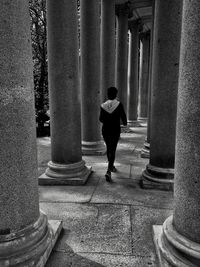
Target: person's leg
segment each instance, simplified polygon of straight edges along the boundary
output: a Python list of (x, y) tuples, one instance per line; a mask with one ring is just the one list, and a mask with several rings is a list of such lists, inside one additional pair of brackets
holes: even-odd
[(115, 155), (117, 146), (119, 139), (119, 135), (115, 135), (117, 136), (113, 136), (112, 141), (110, 143), (110, 150), (109, 165), (109, 170), (113, 172), (117, 171), (116, 170), (115, 166), (114, 168)]
[(106, 179), (107, 182), (111, 182), (112, 181), (111, 178), (111, 171), (109, 169), (109, 164), (111, 156), (111, 142), (109, 137), (105, 135), (103, 135), (104, 140), (106, 145), (106, 150), (108, 162), (108, 166), (107, 171), (105, 175)]

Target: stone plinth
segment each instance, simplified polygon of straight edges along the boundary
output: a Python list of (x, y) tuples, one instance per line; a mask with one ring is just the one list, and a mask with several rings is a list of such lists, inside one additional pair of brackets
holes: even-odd
[(68, 0), (62, 0), (58, 3), (54, 1), (48, 1), (47, 5), (48, 31), (48, 63), (49, 83), (50, 103), (51, 125), (51, 160), (48, 165), (45, 175), (39, 178), (39, 183), (43, 184), (45, 178), (45, 184), (51, 183), (57, 179), (57, 185), (59, 182), (63, 185), (63, 179), (66, 180), (64, 184), (71, 183), (71, 179), (77, 178), (77, 184), (84, 184), (90, 173), (90, 169), (83, 165), (81, 146), (81, 101), (79, 80), (78, 57), (77, 15), (77, 9), (76, 2)]
[[(150, 131), (151, 137), (150, 162), (143, 174), (143, 179), (146, 183), (150, 181), (151, 185), (155, 184), (156, 188), (158, 183), (165, 185), (169, 179), (169, 188), (173, 182), (173, 174), (171, 170), (174, 170), (175, 150), (176, 118), (177, 110), (177, 98), (178, 84), (179, 64), (180, 42), (181, 20), (181, 1), (179, 0), (174, 1), (168, 0), (166, 1), (155, 1), (154, 38), (153, 46), (152, 79), (151, 113), (151, 118)], [(152, 166), (157, 171), (153, 171), (148, 166)]]
[(45, 173), (40, 176), (39, 180), (39, 184), (42, 185), (71, 185), (80, 185), (84, 184), (91, 173), (91, 167), (86, 167), (85, 165), (85, 161), (81, 161), (76, 163), (63, 165), (65, 164), (61, 164), (53, 163), (51, 160), (48, 164), (48, 168), (47, 168)]
[(0, 229), (0, 266), (35, 266), (39, 259), (46, 253), (46, 259), (39, 265), (44, 266), (55, 240), (52, 230), (48, 222), (46, 215), (40, 212), (39, 205), (37, 174), (36, 128), (35, 117), (33, 75), (31, 43), (29, 7), (27, 0), (16, 1), (6, 0), (2, 0), (0, 3), (1, 12), (0, 17), (1, 36), (0, 41), (0, 75), (1, 79), (0, 102), (1, 125), (0, 126), (0, 175), (1, 179), (0, 190), (0, 208), (1, 212)]

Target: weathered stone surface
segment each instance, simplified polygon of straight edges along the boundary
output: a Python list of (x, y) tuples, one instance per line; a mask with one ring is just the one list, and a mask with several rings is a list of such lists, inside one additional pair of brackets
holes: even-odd
[(152, 225), (157, 224), (162, 224), (168, 216), (172, 214), (172, 208), (171, 210), (167, 209), (157, 209), (146, 207), (132, 207), (131, 210), (132, 230), (133, 228), (132, 237), (132, 243), (133, 255), (137, 257), (138, 255), (143, 256), (148, 256), (154, 259), (155, 257), (155, 249), (154, 245), (152, 241)]
[(83, 186), (55, 186), (40, 186), (39, 189), (40, 201), (43, 202), (69, 202), (86, 203), (90, 201), (100, 178), (99, 178), (95, 174), (91, 175), (87, 183), (87, 187)]
[(106, 150), (101, 140), (100, 127), (99, 117), (100, 103), (100, 37), (99, 2), (97, 1), (84, 0), (80, 2), (80, 15), (81, 20), (80, 25), (81, 25), (80, 32), (80, 39), (81, 61), (80, 60), (81, 68), (81, 87), (82, 113), (82, 150), (84, 154), (97, 154)]
[[(152, 92), (151, 121), (151, 139), (150, 162), (151, 165), (167, 169), (174, 168), (175, 148), (175, 136), (176, 124), (177, 102), (178, 81), (179, 65), (180, 42), (181, 22), (181, 9), (182, 1), (178, 0), (174, 1), (168, 0), (166, 1), (155, 1), (154, 39), (153, 49)], [(159, 178), (159, 173), (155, 175)]]
[(166, 267), (171, 267), (170, 265), (165, 259), (162, 255), (160, 251), (159, 245), (158, 244), (160, 237), (162, 233), (162, 225), (153, 225), (153, 235), (154, 243), (157, 255), (159, 262), (159, 266)]
[(200, 80), (200, 64), (198, 51), (200, 42), (199, 34), (200, 32), (200, 19), (199, 15), (200, 7), (200, 3), (196, 0), (191, 3), (184, 1), (183, 8), (183, 21), (181, 45), (181, 51), (180, 66), (181, 68), (179, 82), (178, 102), (177, 123), (176, 153), (175, 192), (174, 224), (178, 232), (182, 234), (189, 239), (200, 244), (200, 211), (199, 207), (200, 199), (200, 192), (199, 179), (200, 167), (199, 163), (200, 153), (200, 143), (199, 139), (200, 131), (200, 96), (199, 92)]
[(149, 266), (154, 267), (158, 267), (157, 263), (151, 259), (147, 257), (141, 257), (123, 256), (112, 254), (101, 253), (101, 254), (90, 253), (86, 253), (82, 254), (83, 253), (73, 254), (68, 254), (61, 252), (53, 252), (49, 260), (46, 265), (46, 267), (54, 267), (55, 263), (60, 267), (106, 267), (138, 267)]
[[(44, 184), (85, 184), (90, 172), (85, 166), (83, 166), (81, 146), (81, 104), (79, 78), (78, 49), (77, 22), (77, 6), (75, 2), (62, 0), (58, 4), (51, 1), (47, 3), (48, 38), (48, 63), (50, 102), (51, 124), (51, 160), (48, 164), (48, 167), (43, 176), (41, 177), (40, 182)], [(71, 177), (70, 177), (70, 169), (71, 171)]]
[(35, 124), (34, 99), (33, 88), (31, 44), (31, 40), (29, 22), (28, 4), (26, 0), (16, 2), (3, 0), (0, 4), (1, 13), (0, 16), (1, 34), (0, 43), (0, 101), (0, 112), (1, 116), (0, 129), (0, 175), (1, 179), (0, 192), (1, 213), (0, 228), (0, 232), (5, 234), (16, 232), (22, 228), (36, 221), (39, 216), (38, 202), (37, 171)]
[(100, 253), (104, 252), (125, 255), (131, 254), (131, 243), (130, 236), (131, 232), (130, 215), (130, 209), (128, 206), (104, 205), (87, 205), (60, 203), (41, 203), (41, 208), (47, 213), (49, 218), (58, 218), (63, 220), (64, 224), (64, 229), (67, 230), (67, 240), (61, 241), (58, 245), (57, 250), (61, 250), (65, 249), (65, 242), (76, 252), (91, 252)]
[(158, 240), (158, 244), (161, 254), (168, 262), (174, 266), (200, 266), (200, 211), (199, 206), (200, 200), (199, 177), (200, 168), (199, 164), (200, 152), (200, 144), (199, 140), (200, 128), (200, 104), (199, 85), (200, 87), (199, 77), (200, 65), (198, 53), (200, 41), (199, 35), (200, 31), (200, 18), (199, 14), (200, 10), (200, 5), (199, 1), (183, 1), (183, 15), (182, 24), (180, 64), (177, 121), (176, 148), (175, 175), (175, 180), (174, 209), (173, 216), (167, 218), (162, 227), (162, 233)]
[[(161, 208), (171, 208), (173, 201), (173, 196), (172, 192), (159, 192), (156, 190), (150, 190), (152, 191), (144, 190), (139, 188), (138, 181), (135, 179), (126, 178), (122, 176), (121, 177), (117, 177), (118, 174), (113, 174), (112, 176), (113, 180), (113, 184), (108, 184), (105, 180), (105, 178), (101, 179), (97, 188), (93, 195), (92, 200), (91, 198), (91, 203), (103, 203), (128, 204), (140, 206), (145, 204), (150, 207)], [(160, 201), (158, 203), (158, 197)], [(137, 179), (141, 176), (134, 178), (138, 178)]]

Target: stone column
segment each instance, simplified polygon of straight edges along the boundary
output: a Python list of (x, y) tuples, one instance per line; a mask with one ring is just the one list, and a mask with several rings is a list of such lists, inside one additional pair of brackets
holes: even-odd
[(1, 30), (0, 47), (0, 112), (1, 116), (0, 131), (0, 175), (1, 179), (0, 188), (0, 262), (0, 266), (39, 266), (36, 264), (44, 265), (55, 241), (53, 232), (48, 224), (46, 215), (40, 212), (39, 207), (37, 172), (36, 130), (34, 101), (33, 78), (29, 8), (28, 1), (24, 0), (19, 1), (5, 0), (0, 1), (0, 26)]
[(148, 110), (147, 129), (147, 135), (146, 139), (144, 143), (144, 146), (141, 152), (141, 157), (144, 158), (149, 158), (150, 154), (150, 134), (151, 116), (151, 105), (152, 85), (152, 66), (153, 48), (153, 41), (154, 23), (154, 14), (155, 4), (155, 0), (153, 0), (152, 7), (152, 18), (151, 22), (150, 41), (150, 51), (149, 70), (149, 75), (148, 94)]
[(143, 120), (147, 121), (148, 107), (148, 102), (149, 74), (149, 70), (150, 50), (150, 32), (148, 31), (149, 32), (144, 32), (140, 34), (141, 44), (142, 45), (141, 50), (141, 67), (139, 77), (139, 107), (138, 105), (139, 111), (139, 120)]
[(115, 76), (116, 81), (115, 83), (118, 90), (118, 97), (119, 99), (122, 103), (126, 113), (127, 109), (127, 79), (128, 73), (127, 75), (128, 69), (128, 14), (129, 8), (127, 3), (123, 4), (121, 4), (116, 6), (117, 22), (117, 33), (116, 54), (116, 78)]
[(177, 122), (176, 149), (175, 172), (174, 199), (174, 210), (173, 215), (166, 220), (163, 226), (163, 232), (159, 241), (159, 247), (162, 255), (168, 262), (174, 266), (200, 266), (200, 181), (199, 177), (200, 169), (200, 138), (199, 140), (200, 132), (200, 62), (199, 57), (200, 35), (200, 2), (197, 0), (192, 1), (184, 0), (183, 5), (182, 35), (181, 40), (180, 69), (178, 99)]
[[(149, 66), (148, 83), (148, 109), (147, 126), (147, 136), (145, 140), (143, 149), (141, 151), (141, 157), (144, 158), (149, 158), (150, 154), (150, 126), (151, 122), (150, 118), (151, 110), (151, 85), (152, 61), (152, 57), (153, 39), (153, 35), (152, 30), (153, 32), (153, 27), (152, 25), (152, 29), (150, 33), (150, 53)], [(153, 18), (152, 19), (153, 21)]]
[(155, 4), (154, 39), (153, 51), (152, 90), (151, 124), (150, 128), (151, 136), (150, 162), (143, 173), (143, 185), (144, 181), (153, 186), (163, 186), (169, 188), (173, 186), (174, 170), (175, 146), (176, 118), (177, 108), (178, 75), (179, 69), (180, 36), (181, 26), (181, 0), (172, 1), (172, 0), (163, 1), (159, 0)]
[(48, 164), (48, 167), (44, 175), (41, 176), (39, 180), (40, 184), (84, 184), (86, 181), (90, 172), (82, 159), (81, 142), (81, 103), (79, 79), (78, 58), (78, 46), (77, 23), (77, 6), (76, 1), (66, 0), (61, 0), (57, 1), (47, 1), (48, 33), (48, 67), (49, 79), (50, 101), (51, 127), (51, 160)]
[(83, 154), (88, 155), (102, 154), (105, 150), (104, 142), (101, 139), (101, 135), (99, 118), (100, 104), (100, 32), (99, 1), (97, 0), (92, 1), (88, 0), (81, 0), (80, 5), (81, 9), (81, 30), (80, 34), (81, 38), (80, 42), (81, 46), (81, 82), (82, 116), (82, 150)]
[(108, 88), (115, 85), (115, 0), (102, 0), (101, 3), (101, 86), (102, 102), (104, 102), (107, 98), (107, 88)]
[(129, 43), (129, 76), (128, 97), (128, 123), (134, 126), (139, 126), (139, 123), (137, 122), (138, 114), (137, 109), (138, 111), (138, 86), (139, 80), (138, 82), (139, 61), (139, 32), (141, 25), (141, 21), (139, 20), (129, 21), (130, 36)]

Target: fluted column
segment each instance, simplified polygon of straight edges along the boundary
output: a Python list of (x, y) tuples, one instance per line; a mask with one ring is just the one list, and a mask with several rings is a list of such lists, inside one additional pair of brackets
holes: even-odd
[(129, 10), (128, 3), (124, 3), (126, 4), (121, 4), (116, 6), (117, 22), (117, 33), (116, 54), (116, 78), (115, 76), (116, 81), (115, 83), (118, 90), (118, 97), (119, 99), (122, 103), (126, 113), (127, 109), (127, 79), (128, 73), (127, 75), (128, 67), (128, 14)]
[(163, 186), (169, 188), (173, 186), (174, 170), (175, 148), (176, 117), (177, 109), (178, 74), (179, 70), (180, 35), (181, 27), (181, 1), (179, 0), (174, 1), (170, 0), (164, 1), (158, 0), (155, 4), (154, 38), (153, 53), (152, 88), (151, 127), (150, 125), (151, 137), (150, 162), (143, 173), (143, 180), (153, 186)]
[(140, 124), (137, 122), (138, 114), (138, 92), (139, 88), (138, 87), (139, 83), (138, 79), (139, 63), (139, 32), (141, 25), (141, 21), (139, 20), (129, 21), (130, 36), (129, 45), (129, 76), (128, 97), (128, 121), (130, 125), (136, 126)]
[(163, 226), (163, 232), (159, 241), (159, 247), (162, 255), (172, 266), (200, 266), (200, 181), (199, 177), (200, 169), (200, 115), (200, 62), (199, 58), (200, 36), (200, 2), (197, 0), (191, 1), (183, 0), (183, 12), (181, 45), (180, 62), (180, 69), (178, 99), (177, 122), (176, 149), (175, 172), (174, 199), (174, 210), (173, 215), (166, 220)]
[(104, 143), (101, 139), (100, 128), (99, 116), (100, 102), (100, 32), (99, 1), (97, 0), (89, 1), (91, 0), (80, 0), (81, 14), (81, 30), (80, 34), (81, 54), (81, 88), (82, 110), (82, 150), (83, 154), (87, 155), (91, 155), (100, 154), (105, 152), (105, 148)]
[(149, 32), (144, 32), (140, 34), (141, 43), (142, 47), (141, 52), (141, 66), (139, 78), (139, 106), (138, 104), (139, 112), (139, 119), (142, 120), (147, 120), (148, 108), (148, 102), (149, 74), (149, 70), (150, 50), (150, 32), (148, 31)]
[(37, 169), (36, 132), (34, 100), (33, 79), (30, 27), (29, 6), (26, 0), (17, 1), (7, 0), (0, 1), (0, 59), (0, 112), (1, 116), (0, 131), (0, 180), (1, 178), (0, 188), (0, 266), (36, 266), (42, 258), (43, 264), (40, 261), (40, 266), (44, 266), (53, 244), (54, 235), (48, 223), (46, 215), (40, 213), (38, 192)]
[(48, 67), (49, 79), (50, 101), (51, 127), (51, 160), (48, 164), (48, 167), (44, 175), (41, 176), (39, 180), (40, 184), (84, 184), (90, 172), (82, 159), (81, 142), (81, 103), (79, 79), (78, 60), (78, 46), (77, 23), (77, 4), (75, 0), (60, 0), (58, 1), (47, 1), (48, 33)]
[(115, 85), (115, 0), (102, 0), (101, 3), (101, 88), (102, 102), (104, 102), (107, 98), (107, 88), (108, 88)]

